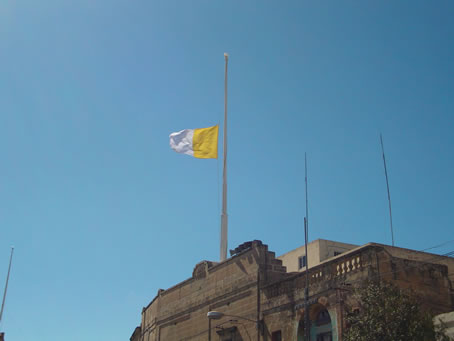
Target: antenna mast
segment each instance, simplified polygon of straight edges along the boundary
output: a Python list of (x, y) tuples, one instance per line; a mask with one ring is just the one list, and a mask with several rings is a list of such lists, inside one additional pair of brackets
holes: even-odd
[(394, 239), (393, 228), (392, 215), (391, 202), (388, 177), (386, 162), (384, 149), (382, 135), (380, 132), (380, 139), (382, 150), (383, 160), (384, 164), (384, 168), (386, 180), (387, 190), (389, 207), (390, 225), (392, 240), (392, 246), (394, 246)]
[(11, 267), (13, 254), (14, 250), (14, 247), (11, 247), (11, 251), (9, 264), (7, 276), (6, 283), (5, 287), (4, 292), (1, 309), (0, 314), (0, 324), (1, 322), (3, 313), (5, 302), (7, 291), (10, 274)]
[(307, 158), (305, 152), (305, 196), (306, 200), (305, 201), (306, 215), (304, 219), (305, 244), (305, 254), (306, 262), (305, 266), (306, 268), (305, 273), (306, 271), (305, 277), (306, 281), (305, 290), (305, 297), (304, 304), (305, 308), (304, 312), (305, 318), (305, 328), (306, 340), (310, 340), (310, 329), (309, 310), (309, 306), (308, 302), (309, 298), (309, 283), (308, 260), (308, 209), (307, 174)]

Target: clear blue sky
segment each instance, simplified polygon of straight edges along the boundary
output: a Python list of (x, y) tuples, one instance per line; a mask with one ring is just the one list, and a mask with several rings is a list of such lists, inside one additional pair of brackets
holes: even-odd
[[(6, 332), (7, 341), (40, 340), (127, 340), (140, 320), (141, 310), (158, 292), (188, 278), (198, 261), (219, 259), (219, 201), (218, 162), (176, 154), (168, 147), (168, 134), (181, 129), (207, 127), (223, 119), (224, 51), (229, 53), (229, 245), (230, 249), (247, 240), (260, 239), (279, 255), (303, 243), (304, 189), (304, 151), (309, 155), (310, 239), (322, 238), (360, 244), (370, 242), (391, 243), (386, 188), (379, 138), (382, 131), (386, 149), (394, 218), (396, 245), (419, 250), (454, 238), (454, 131), (454, 1), (258, 1), (2, 0), (0, 4), (0, 286), (3, 291), (11, 244), (16, 251), (4, 316), (0, 329)], [(432, 250), (440, 254), (454, 249), (452, 244)]]

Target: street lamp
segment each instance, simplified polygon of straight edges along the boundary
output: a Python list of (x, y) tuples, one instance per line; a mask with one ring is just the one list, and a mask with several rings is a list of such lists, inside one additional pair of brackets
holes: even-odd
[(224, 313), (216, 311), (209, 311), (207, 314), (207, 318), (211, 320), (218, 320), (224, 316)]

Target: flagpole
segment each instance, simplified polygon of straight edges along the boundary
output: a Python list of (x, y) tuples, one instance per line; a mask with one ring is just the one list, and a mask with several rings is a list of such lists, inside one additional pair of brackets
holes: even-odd
[(7, 276), (6, 283), (5, 287), (4, 292), (1, 309), (0, 312), (0, 324), (1, 322), (3, 313), (5, 302), (7, 291), (10, 274), (11, 267), (14, 248), (15, 247), (11, 247), (11, 251), (9, 264)]
[(225, 80), (224, 87), (225, 85), (224, 94), (224, 121), (223, 144), (223, 186), (222, 203), (221, 226), (220, 251), (220, 262), (226, 260), (227, 256), (227, 243), (228, 227), (227, 204), (227, 140), (227, 81), (228, 59), (229, 55), (226, 53), (224, 53), (225, 61)]

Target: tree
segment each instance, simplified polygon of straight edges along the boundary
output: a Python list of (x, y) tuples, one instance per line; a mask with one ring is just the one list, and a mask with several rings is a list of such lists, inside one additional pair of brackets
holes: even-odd
[(349, 341), (433, 341), (437, 340), (446, 341), (451, 340), (440, 330), (436, 330), (433, 323), (432, 316), (428, 313), (423, 311), (419, 303), (411, 296), (399, 289), (389, 284), (381, 283), (368, 283), (358, 290), (355, 295), (360, 303), (360, 309), (353, 311), (350, 308), (347, 314), (347, 323), (348, 327), (342, 340)]

